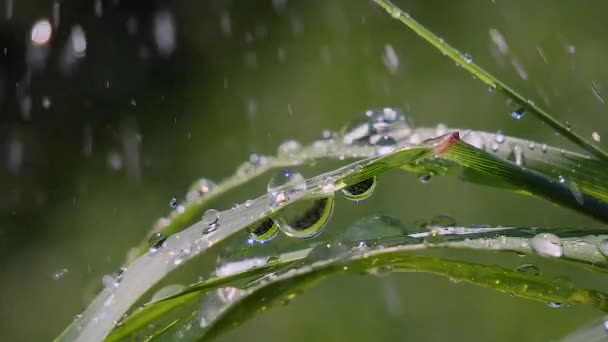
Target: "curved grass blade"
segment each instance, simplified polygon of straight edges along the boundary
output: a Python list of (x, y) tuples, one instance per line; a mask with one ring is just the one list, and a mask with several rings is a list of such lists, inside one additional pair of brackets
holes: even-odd
[(407, 13), (403, 11), (389, 0), (372, 0), (386, 10), (391, 16), (404, 24), (413, 31), (440, 51), (481, 81), (490, 87), (500, 92), (517, 103), (524, 110), (530, 112), (565, 137), (603, 162), (604, 165), (608, 165), (608, 153), (586, 139), (542, 109), (532, 101), (526, 98), (479, 66), (472, 61), (471, 57), (461, 53), (415, 20)]
[[(265, 195), (251, 201), (251, 205), (244, 205), (234, 210), (227, 210), (221, 213), (218, 221), (214, 223), (216, 230), (209, 232), (202, 222), (198, 222), (178, 234), (173, 235), (165, 241), (164, 247), (152, 254), (147, 254), (138, 258), (122, 273), (118, 288), (105, 288), (89, 306), (78, 320), (72, 323), (57, 339), (63, 341), (101, 341), (113, 329), (114, 325), (139, 297), (171, 271), (184, 264), (193, 257), (205, 252), (207, 249), (264, 217), (268, 216), (300, 199), (330, 196), (336, 191), (353, 184), (363, 176), (373, 175), (443, 151), (458, 140), (457, 134), (450, 134), (427, 142), (418, 146), (402, 146), (387, 154), (361, 160), (333, 171), (307, 180), (307, 188), (299, 197), (291, 198), (279, 205), (271, 206)], [(327, 182), (328, 178), (332, 180), (331, 187)]]
[(291, 301), (304, 290), (330, 275), (350, 272), (375, 274), (391, 272), (426, 272), (448, 277), (453, 280), (463, 281), (523, 298), (545, 302), (553, 302), (565, 304), (588, 304), (603, 310), (608, 310), (608, 296), (602, 292), (589, 289), (579, 288), (564, 278), (547, 279), (538, 275), (528, 274), (498, 267), (410, 254), (418, 247), (406, 246), (381, 247), (369, 250), (354, 247), (347, 252), (347, 257), (337, 256), (329, 257), (318, 260), (312, 259), (303, 266), (285, 273), (272, 276), (243, 291), (238, 298), (224, 303), (221, 308), (213, 308), (214, 315), (207, 317), (203, 306), (202, 313), (182, 324), (197, 328), (186, 332), (176, 326), (174, 330), (190, 339), (211, 339), (239, 325), (246, 320), (264, 311), (274, 305)]
[[(278, 260), (288, 260), (295, 270), (306, 266), (305, 258), (319, 261), (319, 255), (329, 259), (342, 267), (351, 267), (348, 260), (369, 252), (388, 251), (392, 248), (396, 248), (404, 253), (431, 248), (444, 248), (471, 249), (491, 251), (513, 251), (521, 253), (534, 253), (531, 247), (531, 239), (538, 234), (550, 231), (562, 239), (563, 254), (559, 260), (577, 263), (604, 272), (608, 266), (606, 259), (598, 251), (598, 245), (607, 235), (600, 235), (605, 232), (601, 230), (538, 229), (534, 228), (490, 228), (433, 227), (432, 233), (428, 231), (406, 235), (385, 236), (379, 239), (362, 241), (356, 240), (349, 245), (357, 246), (348, 251), (347, 244), (335, 246), (324, 251), (326, 244), (321, 244), (311, 253), (310, 249), (289, 253), (278, 257)], [(178, 293), (169, 297), (147, 304), (140, 312), (148, 310), (152, 312), (166, 305), (180, 301), (185, 296), (190, 303), (198, 303), (198, 299), (211, 288), (207, 285), (214, 279), (192, 285)], [(349, 229), (364, 233), (368, 235), (372, 232), (394, 232), (401, 229), (388, 224), (391, 220), (378, 220), (375, 215), (370, 219), (363, 219)], [(251, 279), (247, 275), (248, 270), (233, 274), (233, 278)], [(423, 242), (428, 239), (433, 239), (437, 243)], [(361, 235), (349, 234), (351, 239)], [(290, 290), (297, 292), (298, 284)], [(128, 326), (130, 318), (123, 322)], [(243, 288), (248, 288), (242, 284), (236, 287)], [(190, 321), (191, 326), (199, 323)], [(556, 299), (543, 297), (542, 300)], [(433, 271), (427, 267), (426, 272)], [(278, 273), (286, 273), (285, 269)], [(297, 259), (302, 262), (296, 264)], [(372, 246), (371, 250), (366, 246)], [(237, 285), (232, 282), (231, 286)], [(291, 288), (287, 285), (285, 289)], [(487, 283), (493, 286), (492, 282)]]

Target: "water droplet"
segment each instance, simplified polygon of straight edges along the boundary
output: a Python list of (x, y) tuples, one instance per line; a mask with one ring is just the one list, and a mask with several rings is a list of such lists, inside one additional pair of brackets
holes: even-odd
[(599, 133), (594, 131), (592, 134), (592, 138), (594, 141), (599, 143), (601, 141), (601, 137)]
[(559, 182), (563, 184), (564, 183), (566, 182), (566, 178), (564, 176), (560, 175), (558, 178)]
[(455, 219), (448, 215), (439, 215), (435, 217), (430, 221), (429, 226), (434, 227), (454, 227), (458, 224), (457, 223)]
[(488, 87), (488, 91), (492, 93), (494, 93), (497, 89), (496, 85), (491, 85)]
[(598, 250), (604, 257), (608, 258), (608, 239), (605, 239), (601, 241), (598, 246)]
[(204, 196), (215, 188), (216, 184), (212, 181), (205, 178), (201, 178), (192, 184), (189, 189), (185, 198), (189, 201), (194, 201)]
[(342, 189), (339, 192), (342, 196), (349, 200), (360, 201), (369, 198), (372, 194), (377, 184), (377, 177), (373, 176), (360, 182)]
[(301, 195), (306, 189), (306, 181), (300, 173), (292, 170), (284, 170), (273, 176), (270, 180), (267, 187), (267, 196), (273, 206), (278, 206)]
[(176, 208), (178, 204), (177, 199), (176, 197), (172, 197), (169, 202), (169, 206), (172, 208)]
[(546, 305), (552, 308), (558, 308), (562, 307), (563, 304), (556, 302), (547, 302)]
[(148, 245), (150, 254), (151, 253), (155, 253), (158, 249), (162, 247), (164, 243), (167, 239), (167, 237), (164, 233), (160, 232), (157, 232), (152, 234), (148, 240)]
[(296, 202), (282, 210), (276, 218), (276, 222), (280, 229), (288, 236), (299, 238), (309, 238), (318, 235), (326, 225), (333, 211), (334, 203), (334, 196), (325, 198), (300, 201)]
[(511, 112), (511, 117), (517, 120), (518, 120), (522, 119), (525, 113), (525, 109), (524, 108), (520, 108)]
[(401, 14), (401, 11), (398, 9), (396, 8), (391, 11), (390, 12), (391, 16), (396, 19), (400, 18)]
[(501, 130), (497, 131), (496, 136), (495, 134), (495, 139), (496, 143), (500, 144), (504, 143), (505, 139), (505, 137)]
[(466, 53), (463, 56), (464, 60), (467, 64), (471, 63), (473, 60), (472, 56), (470, 54)]
[(53, 279), (55, 280), (59, 280), (65, 277), (68, 272), (68, 269), (64, 268), (57, 271), (53, 274)]
[(531, 245), (533, 249), (538, 255), (546, 257), (561, 257), (563, 254), (563, 249), (560, 238), (554, 234), (548, 233), (541, 233), (534, 236), (531, 241)]
[(212, 232), (216, 230), (218, 228), (219, 224), (219, 218), (220, 214), (218, 210), (214, 209), (209, 209), (203, 214), (202, 219), (203, 230), (203, 234), (207, 234)]
[(246, 200), (244, 204), (246, 208), (250, 208), (253, 204), (253, 200), (249, 199), (247, 200)]
[(287, 140), (279, 145), (277, 152), (278, 156), (289, 156), (300, 151), (302, 148), (301, 144), (297, 141), (293, 140)]
[(397, 143), (397, 142), (393, 137), (386, 135), (385, 135), (381, 137), (380, 138), (376, 143), (377, 149), (376, 147), (376, 152), (378, 155), (382, 155), (390, 153), (394, 151), (396, 147)]
[(278, 227), (272, 218), (266, 218), (262, 220), (257, 222), (247, 227), (248, 234), (253, 241), (262, 242), (262, 243), (273, 239), (278, 231)]
[(531, 275), (539, 275), (540, 273), (538, 267), (532, 264), (522, 264), (516, 268), (516, 271), (519, 272)]
[(541, 147), (541, 151), (544, 153), (546, 153), (548, 149), (548, 146), (546, 144), (542, 144)]
[(383, 136), (392, 131), (398, 129), (406, 133), (411, 127), (403, 112), (394, 108), (387, 107), (382, 109), (370, 109), (365, 112), (365, 118), (363, 121), (359, 120), (347, 126), (343, 131), (343, 140), (345, 144), (349, 145), (357, 143), (372, 144), (376, 144)]
[(424, 173), (419, 174), (418, 179), (420, 183), (424, 184), (428, 184), (430, 181), (432, 177), (432, 174), (428, 172), (424, 172)]

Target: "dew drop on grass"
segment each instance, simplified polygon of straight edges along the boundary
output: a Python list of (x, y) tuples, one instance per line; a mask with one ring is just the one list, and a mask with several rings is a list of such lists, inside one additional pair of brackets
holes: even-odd
[(298, 141), (294, 140), (287, 140), (280, 144), (277, 151), (278, 156), (289, 156), (300, 151), (302, 148), (302, 146)]
[(152, 254), (162, 247), (164, 243), (167, 239), (167, 237), (164, 233), (160, 232), (157, 232), (152, 234), (148, 240), (148, 242), (149, 252)]
[(515, 110), (510, 113), (512, 118), (519, 120), (523, 118), (525, 113), (525, 109), (524, 108), (520, 108)]
[(564, 305), (562, 303), (554, 302), (549, 302), (545, 303), (551, 308), (560, 308)]
[(604, 257), (608, 258), (608, 239), (605, 239), (601, 241), (598, 246), (598, 250)]
[(251, 240), (262, 243), (273, 239), (276, 235), (278, 231), (278, 227), (272, 218), (265, 218), (247, 227), (247, 231)]
[(301, 195), (306, 189), (306, 180), (300, 173), (292, 170), (284, 170), (272, 176), (267, 186), (267, 196), (270, 202), (274, 206), (278, 206), (292, 199), (294, 199)]
[(531, 241), (531, 245), (533, 249), (538, 255), (546, 257), (561, 257), (563, 254), (563, 249), (561, 241), (559, 237), (553, 234), (549, 233), (541, 233), (534, 236)]
[(203, 234), (207, 234), (217, 230), (217, 229), (219, 225), (219, 211), (215, 209), (209, 209), (203, 214), (202, 218), (203, 230)]
[(532, 264), (522, 264), (516, 268), (516, 271), (519, 272), (526, 274), (533, 275), (539, 275), (540, 273), (538, 267)]
[(310, 238), (320, 234), (328, 222), (332, 214), (334, 205), (334, 196), (324, 198), (299, 201), (292, 204), (281, 211), (276, 218), (276, 223), (282, 232), (291, 237), (300, 238)]
[(211, 191), (216, 187), (216, 183), (210, 180), (205, 178), (201, 178), (192, 184), (189, 189), (185, 198), (189, 201), (194, 201), (204, 196)]
[(471, 63), (473, 60), (472, 56), (470, 54), (466, 53), (463, 56), (464, 59), (467, 64)]
[(505, 137), (501, 130), (498, 130), (495, 136), (495, 142), (499, 144), (500, 144), (504, 143), (505, 139)]
[(369, 198), (372, 194), (377, 184), (377, 177), (373, 176), (358, 183), (351, 185), (340, 190), (339, 192), (344, 198), (355, 201), (360, 201)]

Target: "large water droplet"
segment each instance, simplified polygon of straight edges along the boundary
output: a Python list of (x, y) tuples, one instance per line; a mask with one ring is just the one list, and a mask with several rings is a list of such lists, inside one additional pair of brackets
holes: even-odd
[(365, 112), (365, 118), (363, 121), (359, 120), (347, 126), (343, 132), (343, 142), (348, 145), (357, 143), (370, 144), (375, 144), (385, 135), (393, 131), (398, 130), (404, 134), (410, 133), (411, 125), (407, 120), (403, 112), (397, 109), (387, 107), (383, 109), (371, 109)]
[(294, 199), (301, 195), (306, 189), (306, 181), (300, 173), (292, 170), (284, 170), (273, 176), (270, 180), (267, 187), (267, 196), (273, 206), (278, 206), (292, 199)]
[(262, 243), (270, 240), (275, 237), (278, 231), (278, 227), (272, 218), (265, 218), (265, 219), (258, 221), (247, 227), (248, 233), (252, 241), (262, 242)]
[(333, 211), (335, 197), (331, 196), (326, 198), (300, 201), (296, 202), (282, 210), (276, 218), (276, 222), (280, 229), (288, 236), (299, 238), (309, 238), (318, 235), (326, 225)]
[(538, 267), (532, 264), (522, 264), (516, 268), (516, 271), (519, 272), (531, 275), (539, 275), (540, 273)]
[(340, 194), (347, 199), (355, 201), (360, 201), (369, 198), (372, 194), (377, 184), (377, 178), (378, 177), (374, 176), (357, 183), (344, 188), (339, 191)]
[(216, 230), (218, 228), (219, 224), (219, 218), (220, 214), (218, 210), (214, 209), (209, 209), (203, 214), (201, 224), (202, 222), (203, 228), (203, 234), (207, 234), (212, 232)]
[(172, 197), (169, 202), (169, 206), (172, 208), (176, 208), (178, 204), (176, 197)]
[(605, 239), (601, 241), (598, 246), (598, 250), (604, 257), (608, 258), (608, 239)]
[(531, 241), (531, 245), (533, 249), (538, 255), (548, 257), (561, 257), (563, 254), (563, 249), (560, 238), (554, 234), (548, 233), (541, 233), (534, 236)]
[(425, 184), (429, 183), (432, 177), (432, 174), (428, 172), (424, 172), (424, 173), (419, 174), (418, 179), (420, 183)]
[(164, 233), (160, 232), (157, 232), (152, 234), (148, 240), (148, 245), (150, 254), (151, 253), (155, 253), (158, 249), (162, 247), (164, 243), (167, 239), (167, 237)]

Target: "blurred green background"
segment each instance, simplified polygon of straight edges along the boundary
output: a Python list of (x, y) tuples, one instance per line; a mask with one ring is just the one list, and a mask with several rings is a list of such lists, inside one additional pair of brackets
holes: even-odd
[[(533, 117), (513, 120), (504, 101), (367, 0), (143, 1), (0, 1), (0, 229), (0, 328), (5, 341), (44, 341), (56, 336), (84, 307), (103, 275), (118, 270), (128, 249), (143, 239), (155, 220), (169, 211), (168, 201), (175, 195), (181, 201), (190, 182), (202, 176), (219, 181), (253, 153), (273, 154), (277, 145), (288, 138), (310, 143), (325, 129), (337, 130), (360, 117), (366, 109), (390, 106), (403, 108), (417, 127), (439, 124), (493, 131), (571, 147)], [(224, 341), (244, 340), (291, 341), (459, 340), (532, 341), (556, 339), (602, 313), (583, 306), (555, 308), (427, 274), (409, 273), (384, 277), (336, 276), (311, 289), (288, 306), (273, 308), (220, 339)], [(474, 60), (591, 139), (591, 132), (606, 133), (608, 118), (601, 89), (608, 87), (606, 1), (396, 0), (397, 4), (453, 45), (472, 55)], [(360, 217), (380, 211), (407, 223), (447, 214), (463, 225), (476, 224), (557, 227), (602, 227), (597, 222), (544, 201), (447, 179), (433, 178), (429, 184), (420, 184), (415, 175), (397, 171), (383, 175), (373, 197), (357, 205), (340, 199), (325, 237), (341, 232)], [(608, 292), (605, 278), (533, 258), (507, 255), (437, 251), (432, 254), (512, 267), (532, 261), (546, 276), (570, 276), (579, 285)], [(219, 210), (265, 192), (266, 176), (221, 198), (215, 205)], [(46, 18), (54, 25), (50, 41), (39, 46), (31, 42), (31, 31), (37, 21)], [(209, 271), (192, 265), (175, 278), (186, 284)], [(84, 31), (85, 53), (71, 54), (81, 46)]]

